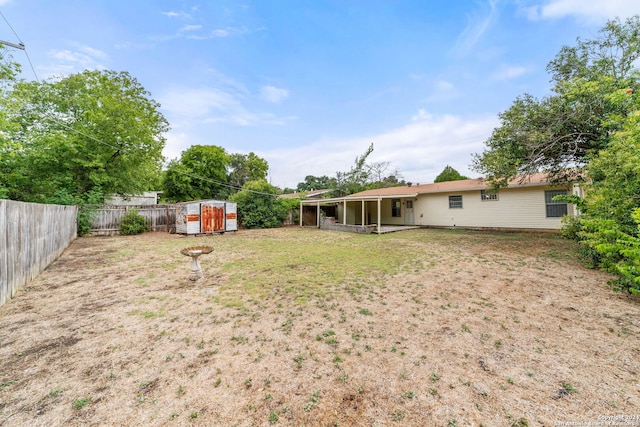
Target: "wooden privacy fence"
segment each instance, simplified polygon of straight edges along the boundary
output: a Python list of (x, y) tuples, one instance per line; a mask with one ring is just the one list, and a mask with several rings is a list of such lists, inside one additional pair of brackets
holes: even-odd
[(76, 222), (77, 206), (66, 206), (29, 203), (6, 200), (0, 200), (0, 306), (12, 298), (18, 290), (34, 278), (61, 254), (64, 250), (77, 236), (77, 227)]
[(91, 234), (98, 235), (110, 235), (119, 234), (121, 219), (130, 211), (134, 209), (142, 216), (146, 219), (150, 231), (175, 231), (176, 215), (176, 210), (175, 205), (149, 205), (133, 206), (127, 205), (115, 206), (105, 205), (97, 208), (97, 215), (91, 225)]

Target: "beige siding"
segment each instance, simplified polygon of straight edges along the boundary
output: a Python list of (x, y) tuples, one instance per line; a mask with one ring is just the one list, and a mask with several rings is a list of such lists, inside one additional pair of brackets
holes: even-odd
[[(499, 191), (498, 201), (482, 201), (479, 190), (473, 191), (442, 193), (433, 193), (420, 195), (414, 205), (416, 225), (432, 226), (459, 227), (519, 228), (536, 229), (559, 229), (561, 225), (561, 218), (547, 218), (544, 193), (545, 187), (505, 189)], [(449, 209), (449, 199), (450, 195), (462, 195), (463, 209)], [(572, 205), (569, 205), (569, 214), (573, 213)], [(567, 194), (571, 194), (570, 187)]]
[(402, 204), (401, 207), (401, 217), (392, 217), (392, 199), (383, 199), (381, 205), (381, 216), (382, 220), (381, 224), (388, 225), (404, 225), (405, 204), (405, 200), (401, 199)]
[[(412, 198), (409, 199), (401, 198), (402, 204), (400, 217), (392, 217), (392, 199), (382, 199), (380, 203), (380, 208), (381, 224), (388, 225), (401, 225), (405, 224), (405, 212), (406, 200), (416, 200)], [(347, 204), (347, 224), (361, 224), (362, 212), (362, 201), (349, 201)], [(377, 201), (365, 201), (365, 212), (366, 224), (377, 224), (378, 220)], [(341, 205), (338, 211), (342, 212)], [(416, 211), (416, 207), (414, 203), (414, 212)]]

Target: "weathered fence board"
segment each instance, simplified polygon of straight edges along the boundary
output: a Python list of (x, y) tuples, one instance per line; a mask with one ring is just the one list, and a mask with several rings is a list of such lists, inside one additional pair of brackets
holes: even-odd
[(62, 253), (65, 248), (77, 237), (77, 228), (76, 223), (77, 207), (28, 203), (0, 199), (0, 305), (11, 299), (20, 288), (34, 278)]
[(154, 205), (126, 206), (112, 206), (106, 205), (97, 208), (97, 216), (92, 222), (91, 229), (91, 233), (95, 235), (108, 235), (119, 234), (121, 220), (130, 210), (135, 209), (139, 214), (145, 218), (149, 227), (150, 231), (170, 231), (175, 230), (175, 226), (176, 218), (174, 205)]

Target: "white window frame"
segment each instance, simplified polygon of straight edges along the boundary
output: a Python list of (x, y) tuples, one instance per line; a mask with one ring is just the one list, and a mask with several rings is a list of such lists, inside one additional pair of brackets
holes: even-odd
[(498, 190), (493, 190), (495, 191), (489, 190), (481, 190), (481, 201), (497, 201), (499, 200), (498, 195)]
[(461, 195), (450, 195), (448, 201), (449, 199), (449, 209), (462, 209), (463, 207), (463, 196)]
[[(546, 218), (561, 218), (568, 214), (568, 204), (565, 202), (552, 200), (552, 198), (558, 195), (567, 195), (568, 191), (565, 189), (558, 189), (554, 190), (545, 190), (544, 194), (545, 198), (545, 214)], [(561, 211), (563, 211), (561, 215), (557, 215), (555, 212), (559, 207)], [(554, 213), (554, 215), (550, 215), (550, 210)], [(564, 207), (564, 209), (561, 208)]]

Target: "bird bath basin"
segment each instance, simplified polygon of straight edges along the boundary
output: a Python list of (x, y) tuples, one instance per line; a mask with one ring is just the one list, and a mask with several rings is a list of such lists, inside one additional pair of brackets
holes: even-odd
[(196, 281), (205, 277), (202, 270), (198, 259), (201, 255), (210, 253), (213, 251), (213, 247), (209, 246), (194, 246), (192, 247), (185, 248), (180, 251), (183, 255), (193, 258), (191, 263), (189, 279), (192, 281)]

